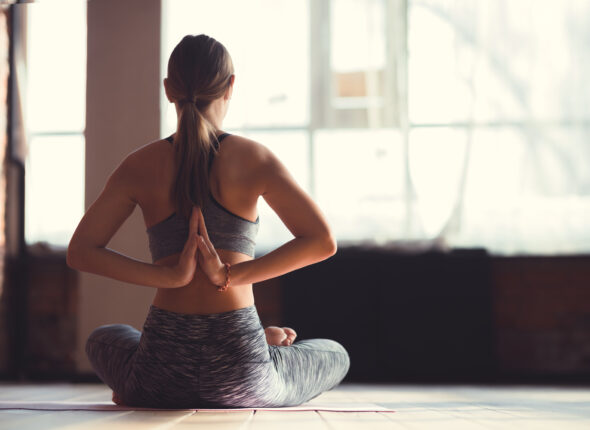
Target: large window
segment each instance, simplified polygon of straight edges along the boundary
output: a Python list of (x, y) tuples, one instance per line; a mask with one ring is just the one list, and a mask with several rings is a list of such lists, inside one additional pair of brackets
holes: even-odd
[[(186, 34), (207, 33), (224, 43), (234, 59), (237, 79), (225, 128), (256, 139), (276, 152), (327, 214), (340, 243), (370, 243), (384, 245), (417, 240), (452, 246), (485, 247), (496, 254), (590, 252), (590, 171), (586, 166), (590, 156), (590, 48), (590, 3), (572, 0), (557, 1), (521, 0), (299, 0), (216, 1), (170, 0), (164, 2), (162, 73), (173, 46)], [(262, 203), (259, 250), (272, 248), (290, 236), (275, 215)], [(174, 131), (175, 113), (163, 97), (163, 133)]]
[(428, 235), (443, 234), (453, 245), (484, 246), (501, 253), (570, 253), (590, 251), (590, 173), (587, 166), (590, 159), (590, 30), (590, 1), (517, 0), (455, 1), (423, 0), (408, 2), (408, 94), (410, 128), (409, 141), (411, 179), (416, 195), (414, 213)]
[(44, 242), (66, 247), (84, 210), (84, 183), (85, 143), (83, 134), (85, 126), (86, 58), (86, 1), (67, 1), (63, 2), (43, 2), (18, 6), (26, 9), (26, 48), (24, 79), (20, 84), (24, 94), (24, 119), (27, 147), (25, 170), (25, 236), (27, 243)]

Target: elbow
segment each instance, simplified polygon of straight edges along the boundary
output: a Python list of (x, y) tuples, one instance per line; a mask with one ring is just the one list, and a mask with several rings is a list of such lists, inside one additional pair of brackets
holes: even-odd
[(79, 270), (80, 258), (80, 252), (79, 247), (78, 247), (73, 243), (71, 241), (67, 249), (66, 258), (66, 264), (71, 268), (77, 270)]
[(321, 239), (322, 260), (326, 259), (334, 255), (337, 251), (337, 243), (335, 239), (330, 232)]
[(66, 263), (70, 268), (75, 269), (76, 269), (75, 264), (75, 252), (74, 252), (72, 247), (71, 244), (70, 244), (67, 249), (66, 258)]

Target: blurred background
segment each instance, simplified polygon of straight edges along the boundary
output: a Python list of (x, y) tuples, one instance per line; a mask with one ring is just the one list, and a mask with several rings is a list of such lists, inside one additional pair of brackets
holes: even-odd
[[(65, 250), (77, 223), (101, 190), (107, 177), (129, 151), (175, 132), (176, 114), (164, 95), (162, 83), (170, 53), (184, 35), (206, 33), (224, 44), (234, 60), (236, 85), (224, 129), (255, 139), (273, 150), (324, 211), (337, 237), (340, 252), (330, 260), (255, 286), (256, 301), (263, 323), (293, 326), (301, 337), (331, 337), (345, 344), (351, 355), (350, 381), (590, 382), (590, 0), (227, 0), (49, 0), (35, 2), (3, 2), (0, 17), (0, 119), (3, 166), (0, 187), (0, 211), (3, 275), (0, 302), (0, 376), (9, 379), (95, 379), (84, 353), (84, 341), (95, 326), (119, 321), (140, 328), (155, 291), (71, 270), (65, 265)], [(108, 246), (150, 262), (141, 210), (137, 209)], [(261, 198), (258, 257), (289, 240), (290, 234)]]

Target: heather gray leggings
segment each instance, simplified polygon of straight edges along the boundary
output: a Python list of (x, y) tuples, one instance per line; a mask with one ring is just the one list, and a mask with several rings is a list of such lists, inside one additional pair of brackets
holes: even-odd
[(98, 327), (90, 336), (86, 346), (87, 354), (98, 376), (117, 393), (123, 402), (130, 406), (169, 408), (265, 407), (296, 406), (339, 384), (347, 373), (350, 363), (348, 354), (342, 345), (330, 339), (314, 339), (297, 341), (290, 346), (268, 346), (256, 308), (252, 306), (228, 312), (206, 315), (180, 314), (151, 306), (142, 333), (127, 325), (117, 324)]

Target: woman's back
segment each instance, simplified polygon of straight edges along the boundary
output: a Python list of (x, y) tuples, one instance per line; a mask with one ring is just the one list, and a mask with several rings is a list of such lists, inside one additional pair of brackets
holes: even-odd
[[(209, 180), (211, 196), (208, 203), (219, 206), (212, 208), (228, 219), (222, 219), (217, 228), (231, 228), (230, 219), (235, 219), (233, 224), (246, 231), (242, 234), (253, 240), (257, 227), (257, 211), (256, 206), (264, 173), (257, 169), (264, 151), (257, 143), (235, 135), (226, 135), (221, 141), (217, 154), (212, 160)], [(188, 233), (188, 222), (180, 215), (176, 214), (172, 191), (176, 174), (174, 160), (174, 148), (170, 140), (165, 139), (147, 145), (132, 154), (121, 166), (128, 172), (137, 203), (141, 207), (148, 234), (152, 235), (154, 264), (172, 266), (178, 263), (179, 251), (170, 255), (158, 249), (159, 244), (158, 240), (171, 234), (165, 224), (173, 222), (178, 225), (185, 223)], [(230, 289), (224, 294), (219, 294), (201, 270), (197, 266), (197, 272), (192, 282), (184, 287), (174, 289), (159, 288), (153, 304), (164, 309), (184, 313), (194, 313), (205, 314), (222, 312), (248, 306), (254, 303), (251, 283)], [(246, 247), (226, 246), (241, 251), (225, 249), (216, 247), (221, 259), (233, 265), (253, 258), (253, 249)], [(213, 222), (208, 222), (208, 212), (204, 211), (205, 222), (211, 230)], [(187, 239), (183, 236), (179, 252)], [(211, 241), (216, 245), (214, 236)], [(209, 231), (210, 237), (215, 232)]]

